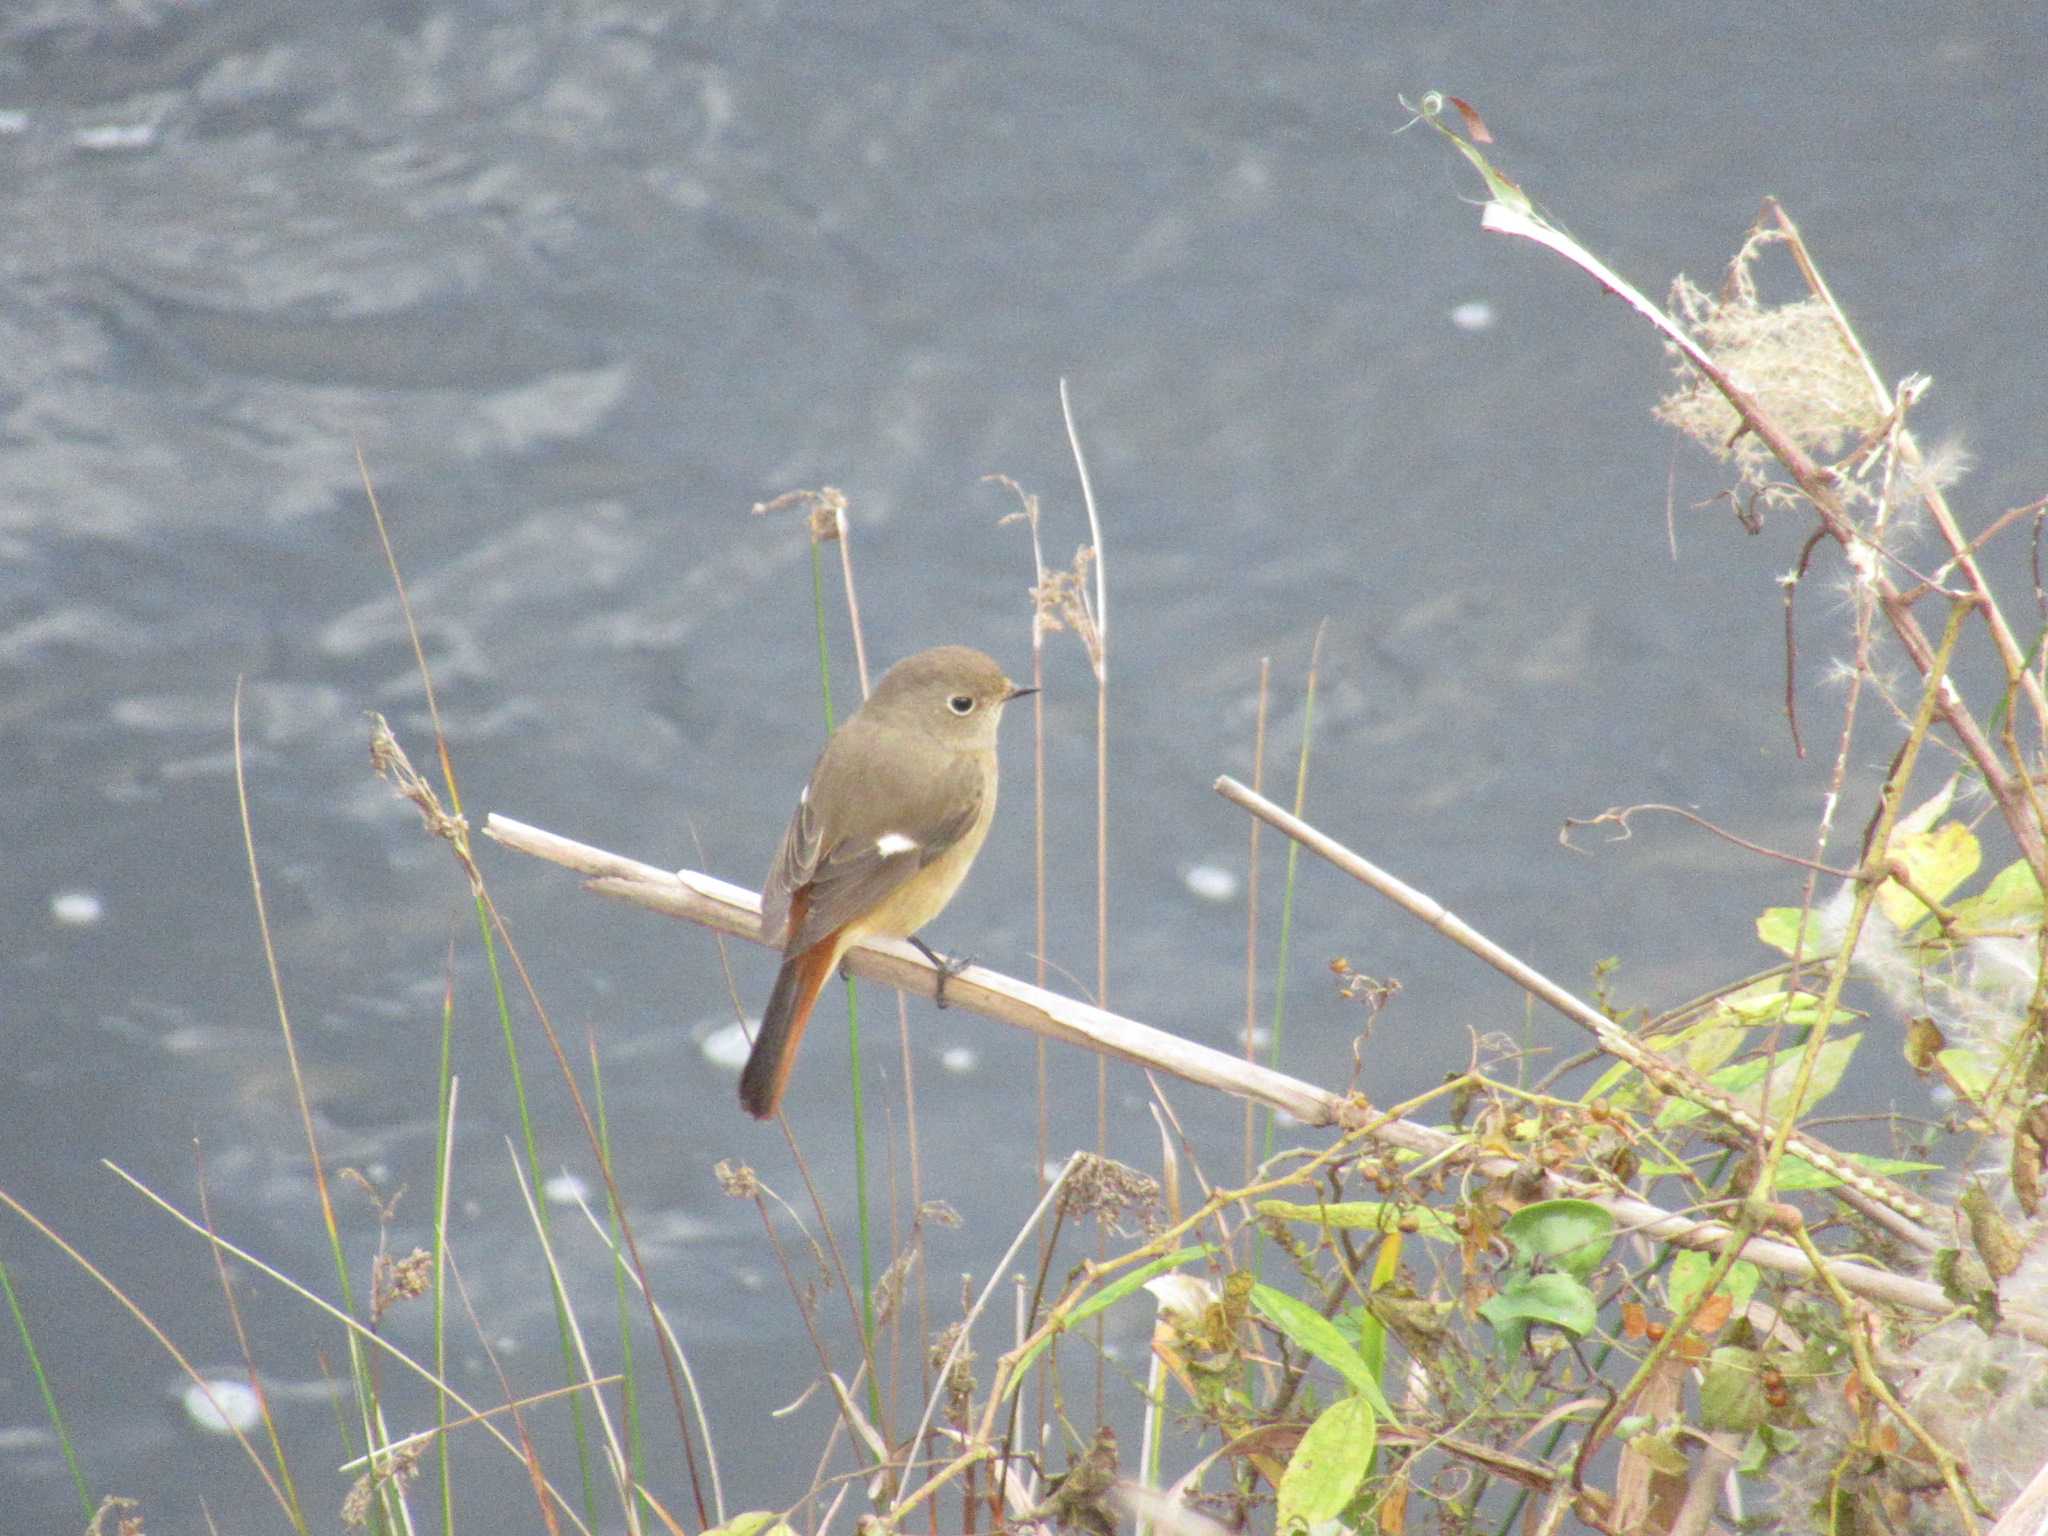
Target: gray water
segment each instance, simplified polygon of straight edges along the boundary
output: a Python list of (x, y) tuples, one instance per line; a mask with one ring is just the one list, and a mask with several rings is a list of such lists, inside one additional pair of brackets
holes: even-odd
[[(1779, 589), (1803, 529), (1737, 530), (1709, 465), (1677, 451), (1678, 561), (1664, 535), (1673, 443), (1647, 416), (1665, 367), (1644, 326), (1550, 257), (1478, 233), (1475, 178), (1396, 99), (1446, 87), (1486, 113), (1503, 163), (1575, 232), (1654, 294), (1679, 269), (1713, 281), (1768, 192), (1785, 199), (1888, 376), (1934, 374), (1923, 434), (1964, 433), (1980, 465), (1957, 499), (1972, 526), (2040, 492), (2039, 22), (2025, 6), (1751, 8), (1126, 5), (848, 6), (19, 0), (0, 15), (0, 955), (0, 1184), (107, 1269), (204, 1370), (232, 1373), (239, 1356), (205, 1247), (117, 1184), (103, 1158), (192, 1207), (200, 1146), (218, 1227), (326, 1295), (333, 1289), (249, 895), (227, 722), (239, 677), (254, 827), (288, 1000), (326, 1154), (396, 1192), (400, 1249), (427, 1230), (439, 1006), (452, 942), (462, 1087), (455, 1250), (494, 1347), (528, 1391), (557, 1382), (543, 1271), (504, 1155), (514, 1116), (463, 881), (367, 769), (365, 710), (384, 711), (427, 765), (424, 700), (358, 479), (359, 442), (407, 573), (471, 817), (495, 809), (634, 856), (756, 883), (819, 738), (810, 576), (800, 522), (748, 508), (794, 486), (845, 488), (871, 655), (961, 639), (1027, 669), (1029, 552), (995, 472), (1042, 494), (1051, 558), (1086, 540), (1056, 398), (1069, 378), (1104, 513), (1112, 624), (1113, 1005), (1221, 1045), (1241, 1018), (1243, 913), (1190, 893), (1190, 866), (1243, 867), (1245, 824), (1207, 788), (1218, 772), (1246, 776), (1258, 659), (1274, 661), (1274, 783), (1289, 780), (1311, 639), (1324, 626), (1309, 814), (1572, 986), (1617, 954), (1624, 1000), (1665, 1005), (1761, 962), (1748, 926), (1796, 877), (1671, 824), (1583, 856), (1557, 846), (1561, 819), (1633, 800), (1686, 803), (1766, 844), (1805, 849), (1826, 760), (1794, 761), (1782, 719)], [(708, 1386), (734, 1508), (793, 1498), (828, 1426), (823, 1403), (771, 1421), (816, 1367), (750, 1210), (718, 1193), (710, 1164), (736, 1156), (798, 1195), (781, 1137), (744, 1119), (699, 1038), (732, 1016), (708, 937), (580, 894), (572, 878), (484, 846), (484, 869), (559, 1029), (605, 1050), (609, 1112), (658, 1287)], [(174, 1363), (60, 1253), (9, 1216), (0, 1246), (97, 1489), (143, 1496), (153, 1534), (267, 1528), (266, 1496), (238, 1450), (190, 1425)], [(1286, 1065), (1344, 1083), (1360, 1018), (1322, 980), (1332, 954), (1405, 987), (1366, 1049), (1365, 1090), (1391, 1103), (1465, 1062), (1473, 1032), (1523, 1029), (1519, 995), (1327, 870), (1304, 868)], [(986, 1274), (1033, 1198), (1029, 1042), (982, 1021), (913, 1007), (928, 1182), (968, 1218), (932, 1244), (934, 1295)], [(1049, 660), (1055, 969), (1092, 980), (1092, 682), (1065, 635)], [(331, 1530), (343, 1480), (317, 1352), (340, 1342), (303, 1304), (247, 1276), (237, 1290), (319, 1527)], [(1011, 723), (1004, 816), (937, 942), (1030, 974), (1028, 724)], [(0, 1346), (0, 1530), (74, 1529), (77, 1505), (17, 1347)], [(826, 1023), (808, 1041), (789, 1107), (845, 1226), (844, 1040)], [(470, 1527), (535, 1528), (522, 1471), (472, 1435), (462, 1445)], [(549, 1168), (590, 1163), (529, 1014), (519, 1018)], [(1093, 1138), (1094, 1062), (1055, 1051), (1056, 1154)], [(610, 1271), (571, 1209), (557, 1219), (579, 1305), (603, 1318)], [(1176, 1095), (1219, 1177), (1235, 1167), (1235, 1105)], [(1813, 589), (1808, 738), (1828, 742), (1829, 594)], [(1115, 1152), (1157, 1162), (1139, 1077), (1115, 1071)], [(891, 1007), (870, 989), (867, 1019), (889, 1049), (869, 1102), (898, 1106)], [(367, 1200), (339, 1196), (359, 1277), (377, 1240)], [(496, 1402), (493, 1369), (460, 1323), (459, 1383)], [(681, 1510), (685, 1483), (664, 1435), (657, 1488)], [(770, 965), (744, 954), (739, 986), (757, 1008)], [(1564, 1027), (1531, 1020), (1533, 1044), (1576, 1048)], [(841, 702), (852, 671), (832, 587)], [(573, 1482), (550, 1414), (550, 1469)], [(850, 1369), (843, 1308), (824, 1323)]]

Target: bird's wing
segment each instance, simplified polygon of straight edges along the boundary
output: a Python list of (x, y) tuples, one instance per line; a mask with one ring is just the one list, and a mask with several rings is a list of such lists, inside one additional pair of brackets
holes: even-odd
[[(802, 951), (879, 905), (901, 885), (959, 841), (975, 824), (982, 810), (983, 772), (974, 760), (949, 753), (906, 771), (905, 758), (865, 733), (840, 732), (822, 756), (791, 821), (763, 891), (764, 939), (791, 953)], [(815, 808), (821, 801), (841, 808), (829, 841)]]
[(793, 911), (800, 926), (802, 903), (794, 899), (807, 883), (817, 863), (821, 849), (817, 822), (809, 810), (807, 785), (805, 802), (801, 802), (787, 827), (764, 884), (762, 894), (762, 942), (775, 947), (786, 947)]

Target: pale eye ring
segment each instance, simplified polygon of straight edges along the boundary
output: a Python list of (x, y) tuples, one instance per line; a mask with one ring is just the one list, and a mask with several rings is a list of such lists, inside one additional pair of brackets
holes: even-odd
[(975, 706), (975, 699), (969, 694), (960, 693), (951, 696), (947, 702), (949, 707), (955, 715), (964, 716), (970, 714)]

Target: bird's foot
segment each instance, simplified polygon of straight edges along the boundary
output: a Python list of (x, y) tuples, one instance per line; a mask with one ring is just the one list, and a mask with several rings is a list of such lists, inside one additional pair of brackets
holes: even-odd
[(942, 1010), (948, 1006), (946, 998), (946, 985), (949, 979), (960, 974), (974, 962), (968, 956), (942, 956), (918, 937), (913, 936), (908, 940), (937, 968), (938, 978), (935, 993), (935, 1003)]

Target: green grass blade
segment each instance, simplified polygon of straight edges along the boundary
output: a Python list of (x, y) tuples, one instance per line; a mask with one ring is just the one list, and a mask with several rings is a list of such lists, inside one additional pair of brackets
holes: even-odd
[(16, 1327), (30, 1370), (36, 1381), (46, 1413), (70, 1471), (80, 1500), (84, 1519), (89, 1522), (93, 1519), (94, 1507), (88, 1484), (78, 1459), (53, 1388), (34, 1345), (31, 1331), (19, 1303), (4, 1259), (0, 1259), (0, 1293), (4, 1293), (7, 1305)]

